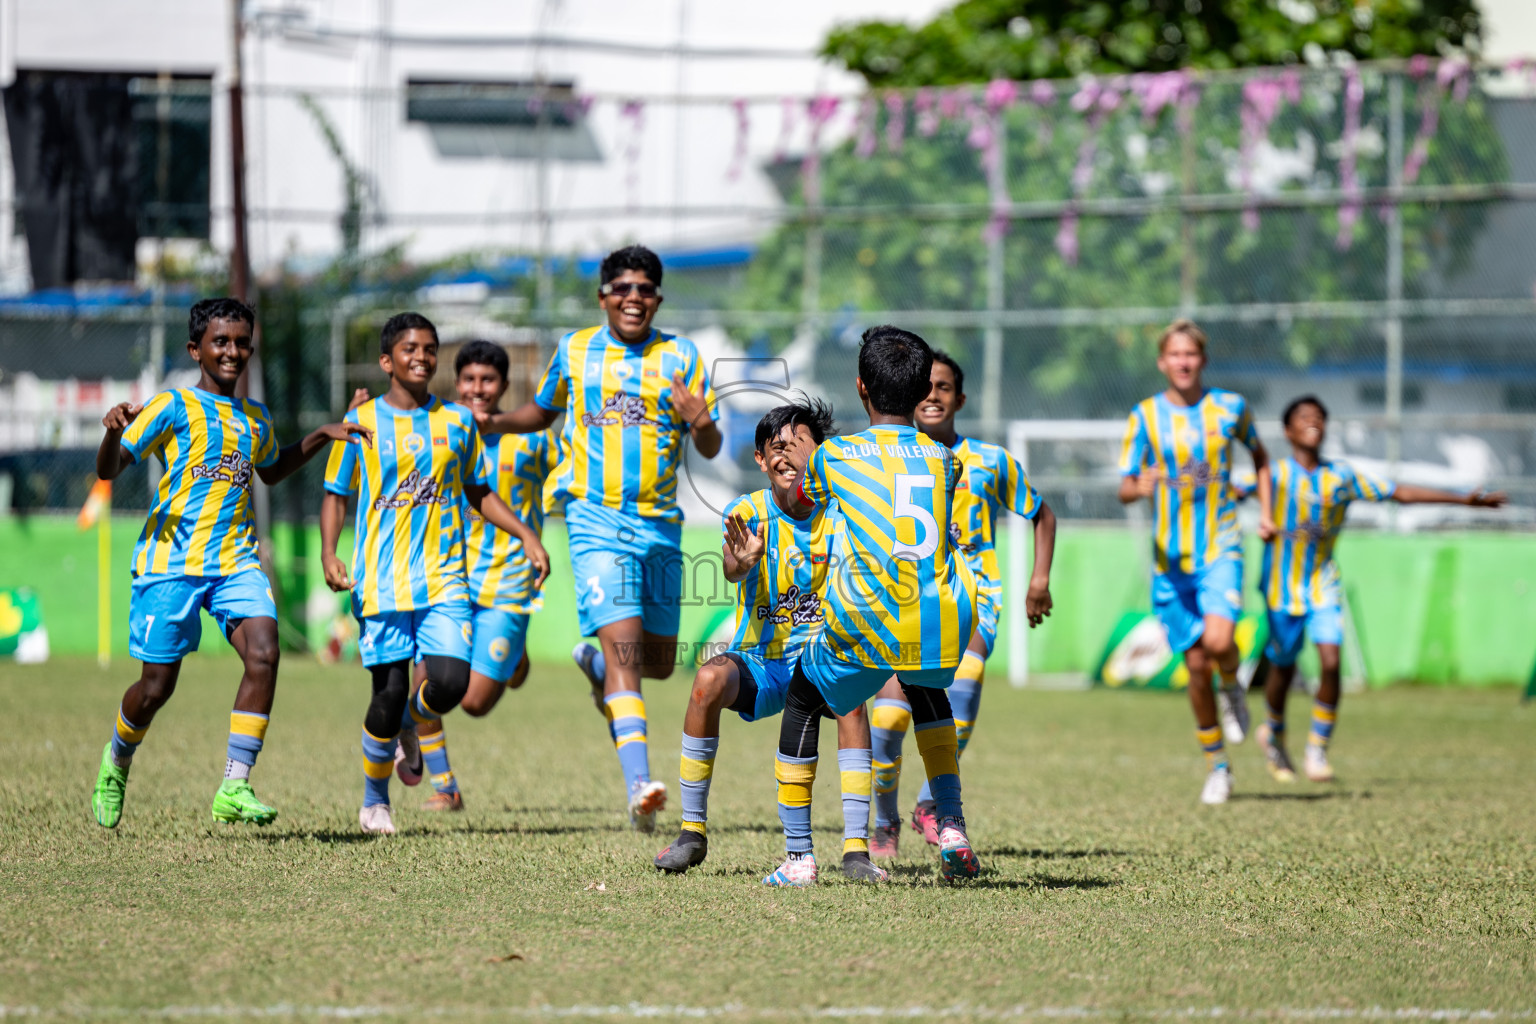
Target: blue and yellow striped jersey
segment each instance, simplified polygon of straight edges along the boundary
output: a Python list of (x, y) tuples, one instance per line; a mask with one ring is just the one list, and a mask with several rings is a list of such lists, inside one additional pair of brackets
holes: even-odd
[[(542, 593), (533, 586), (536, 573), (526, 556), (520, 539), (488, 524), (466, 501), (463, 508), (467, 523), (465, 546), (470, 597), (476, 604), (517, 614), (530, 614), (542, 608)], [(553, 429), (533, 434), (488, 435), (483, 437), (484, 462), (483, 475), (489, 487), (504, 500), (514, 514), (539, 533), (543, 524), (543, 493), (545, 481), (559, 459), (559, 440)]]
[(380, 396), (349, 412), (344, 419), (375, 431), (372, 446), (334, 442), (326, 470), (325, 490), (335, 495), (356, 496), (353, 607), (362, 616), (421, 609), (468, 598), (464, 556), (463, 488), (468, 482), (485, 485), (483, 445), (469, 409), (432, 398), (426, 407), (410, 411), (394, 409)]
[(838, 514), (835, 502), (817, 505), (807, 519), (798, 520), (779, 509), (770, 490), (766, 489), (742, 497), (726, 511), (724, 518), (741, 517), (753, 532), (764, 526), (766, 549), (760, 561), (737, 585), (736, 629), (731, 649), (757, 652), (770, 659), (790, 659), (823, 627), (823, 594), (827, 577), (833, 536), (837, 530)]
[(133, 575), (172, 574), (191, 576), (224, 576), (259, 566), (251, 496), (253, 469), (273, 464), (279, 455), (271, 415), (263, 404), (246, 399), (227, 398), (195, 387), (161, 392), (152, 397), (122, 435), (121, 443), (136, 463), (154, 454), (165, 467), (149, 514), (133, 553)]
[(1334, 545), (1344, 524), (1349, 504), (1357, 500), (1378, 502), (1391, 499), (1396, 485), (1339, 462), (1324, 459), (1310, 473), (1290, 456), (1272, 462), (1274, 514), (1278, 535), (1265, 544), (1260, 585), (1269, 609), (1299, 616), (1312, 608), (1336, 607), (1340, 604), (1338, 567), (1333, 557)]
[(1000, 596), (1002, 589), (1001, 573), (995, 549), (996, 520), (1001, 509), (1009, 509), (1029, 520), (1039, 513), (1041, 500), (1017, 460), (1002, 446), (961, 437), (952, 450), (961, 461), (961, 474), (955, 490), (950, 535), (976, 578), (979, 591)]
[(826, 644), (839, 658), (868, 666), (912, 670), (957, 666), (971, 637), (975, 616), (976, 582), (964, 559), (957, 556), (949, 534), (954, 490), (962, 470), (959, 457), (912, 426), (879, 426), (825, 441), (814, 454), (801, 485), (805, 498), (819, 505), (835, 499), (842, 518), (832, 546), (836, 563), (823, 599)]
[(582, 499), (640, 516), (678, 522), (682, 518), (676, 502), (677, 470), (689, 425), (674, 410), (671, 395), (674, 374), (680, 372), (691, 390), (703, 383), (712, 418), (720, 416), (708, 376), (694, 344), (689, 339), (654, 331), (644, 343), (626, 346), (603, 326), (574, 332), (563, 337), (537, 389), (534, 401), (547, 410), (565, 410), (562, 459), (555, 473), (551, 494), (552, 510), (562, 509), (570, 499)]
[(1152, 466), (1162, 473), (1152, 500), (1154, 558), (1157, 572), (1193, 572), (1223, 556), (1240, 552), (1241, 537), (1236, 514), (1236, 497), (1230, 485), (1233, 442), (1239, 442), (1255, 452), (1261, 443), (1250, 411), (1243, 396), (1222, 389), (1209, 389), (1196, 406), (1175, 406), (1162, 394), (1143, 400), (1129, 416), (1119, 469), (1123, 476), (1135, 475)]

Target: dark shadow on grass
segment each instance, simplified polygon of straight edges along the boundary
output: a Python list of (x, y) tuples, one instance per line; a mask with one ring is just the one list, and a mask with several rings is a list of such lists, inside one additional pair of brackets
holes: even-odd
[(1012, 857), (1034, 859), (1078, 859), (1108, 857), (1128, 857), (1133, 855), (1125, 851), (1097, 849), (1064, 849), (1052, 850), (1040, 848), (1024, 848), (1008, 846), (998, 847), (977, 847), (977, 853), (981, 856)]
[(504, 826), (465, 824), (432, 831), (441, 831), (447, 833), (463, 833), (492, 836), (497, 835), (570, 835), (606, 832), (627, 832), (631, 830), (625, 825), (617, 823), (606, 825), (538, 825), (534, 824), (522, 825), (513, 824)]
[(303, 829), (279, 830), (263, 829), (259, 831), (248, 831), (236, 834), (241, 838), (271, 843), (286, 841), (305, 841), (330, 844), (347, 844), (373, 841), (384, 837), (373, 836), (356, 831), (340, 831), (325, 829), (315, 830)]
[(623, 808), (618, 805), (599, 807), (521, 806), (517, 807), (508, 804), (504, 804), (501, 812), (519, 815), (553, 814), (558, 815), (587, 814), (611, 814)]
[(1339, 798), (1345, 798), (1354, 797), (1352, 793), (1334, 790), (1321, 792), (1273, 793), (1234, 793), (1228, 799), (1235, 801), (1286, 801), (1313, 802)]
[(1098, 878), (1068, 878), (1050, 875), (1039, 875), (1022, 879), (1012, 879), (990, 878), (985, 875), (979, 878), (962, 884), (967, 887), (989, 889), (1030, 889), (1061, 890), (1080, 890), (1085, 891), (1115, 887), (1122, 883), (1114, 879)]

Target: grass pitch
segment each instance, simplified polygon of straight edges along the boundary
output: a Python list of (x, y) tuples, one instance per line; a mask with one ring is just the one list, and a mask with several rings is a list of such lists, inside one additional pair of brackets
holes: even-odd
[[(106, 673), (82, 661), (0, 668), (0, 719), (7, 723), (0, 788), (0, 1016), (522, 1016), (779, 1018), (834, 1017), (1400, 1017), (1451, 1009), (1529, 1020), (1536, 994), (1536, 709), (1519, 709), (1514, 691), (1393, 690), (1347, 698), (1334, 747), (1341, 783), (1273, 785), (1251, 744), (1236, 750), (1237, 798), (1220, 809), (1197, 804), (1203, 769), (1182, 696), (1017, 691), (989, 683), (976, 740), (963, 762), (967, 815), (985, 873), (964, 888), (941, 884), (932, 854), (909, 829), (890, 885), (849, 885), (834, 871), (840, 849), (835, 761), (824, 757), (815, 815), (826, 880), (812, 891), (768, 891), (758, 881), (781, 857), (771, 765), (778, 724), (725, 721), (711, 804), (710, 860), (684, 877), (660, 877), (649, 860), (677, 827), (675, 779), (685, 678), (648, 686), (653, 772), (674, 788), (654, 839), (626, 829), (617, 761), (574, 669), (543, 665), (486, 720), (449, 717), (450, 746), (469, 810), (444, 818), (415, 810), (429, 789), (393, 788), (400, 837), (371, 840), (358, 834), (359, 730), (369, 686), (361, 668), (320, 668), (294, 655), (283, 666), (277, 708), (253, 782), (282, 817), (267, 829), (215, 825), (209, 817), (238, 666), (234, 659), (189, 659), (177, 695), (155, 722), (136, 760), (121, 828), (107, 833), (91, 821), (88, 793), (130, 663)], [(909, 741), (903, 807), (914, 797), (921, 763)], [(1305, 703), (1292, 706), (1298, 756)]]

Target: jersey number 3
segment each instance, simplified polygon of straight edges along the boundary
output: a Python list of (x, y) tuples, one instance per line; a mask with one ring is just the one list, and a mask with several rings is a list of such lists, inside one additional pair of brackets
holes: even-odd
[(897, 519), (912, 519), (921, 533), (919, 543), (909, 544), (898, 541), (894, 546), (893, 554), (896, 559), (912, 562), (922, 561), (933, 555), (939, 545), (940, 531), (930, 509), (912, 503), (912, 489), (918, 487), (932, 489), (936, 483), (932, 474), (898, 474), (895, 478), (896, 487), (894, 513)]

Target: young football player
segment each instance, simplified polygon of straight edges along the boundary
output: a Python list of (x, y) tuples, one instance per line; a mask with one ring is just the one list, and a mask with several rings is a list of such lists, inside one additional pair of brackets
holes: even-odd
[[(473, 618), (472, 658), (469, 685), (459, 707), (473, 718), (488, 714), (506, 690), (521, 687), (529, 671), (525, 645), (530, 614), (542, 608), (542, 590), (535, 582), (538, 573), (517, 537), (493, 528), (466, 503), (466, 566)], [(491, 489), (537, 534), (543, 530), (543, 483), (558, 461), (559, 442), (553, 430), (532, 434), (484, 434), (484, 474)], [(422, 806), (429, 811), (462, 811), (463, 799), (450, 762), (441, 719), (422, 722), (418, 730), (408, 712), (403, 720), (395, 766), (398, 777), (408, 786), (417, 785), (428, 772), (434, 793)], [(480, 339), (463, 345), (454, 359), (458, 402), (475, 413), (495, 413), (508, 387), (509, 360), (503, 347)], [(417, 690), (425, 681), (425, 661), (417, 662), (413, 685)]]
[(1279, 531), (1265, 544), (1260, 588), (1266, 603), (1269, 631), (1266, 653), (1272, 667), (1265, 686), (1267, 719), (1256, 733), (1270, 773), (1279, 782), (1292, 782), (1296, 777), (1285, 744), (1285, 702), (1295, 676), (1295, 661), (1307, 637), (1317, 646), (1320, 676), (1303, 763), (1304, 774), (1313, 782), (1331, 782), (1335, 776), (1327, 754), (1341, 698), (1342, 582), (1333, 551), (1352, 501), (1395, 501), (1402, 504), (1443, 503), (1497, 509), (1507, 501), (1503, 492), (1459, 494), (1383, 480), (1341, 461), (1322, 457), (1328, 413), (1318, 398), (1309, 395), (1293, 400), (1284, 410), (1283, 425), (1293, 453), (1273, 464), (1273, 521)]
[[(1275, 531), (1269, 518), (1271, 482), (1267, 456), (1243, 396), (1202, 385), (1208, 337), (1193, 321), (1179, 319), (1167, 327), (1159, 338), (1157, 366), (1169, 382), (1166, 390), (1141, 402), (1129, 416), (1120, 465), (1119, 499), (1126, 504), (1145, 498), (1153, 504), (1153, 551), (1152, 604), (1174, 651), (1181, 652), (1188, 672), (1188, 692), (1209, 772), (1200, 797), (1204, 804), (1224, 804), (1233, 790), (1230, 763), (1223, 740), (1240, 743), (1248, 730), (1247, 699), (1236, 675), (1241, 660), (1233, 635), (1242, 607), (1242, 541), (1231, 480), (1233, 443), (1241, 443), (1252, 452), (1260, 511), (1258, 533), (1267, 541)], [(1212, 687), (1213, 666), (1220, 677), (1220, 711)]]
[[(484, 470), (483, 445), (470, 410), (434, 398), (427, 389), (437, 363), (438, 335), (431, 321), (417, 313), (402, 313), (388, 319), (381, 333), (380, 367), (390, 378), (388, 392), (348, 412), (347, 419), (374, 432), (377, 442), (359, 457), (356, 446), (334, 445), (328, 465), (321, 514), (322, 557), (327, 583), (336, 591), (349, 590), (360, 627), (359, 652), (372, 677), (373, 694), (363, 727), (364, 797), (358, 820), (364, 833), (390, 835), (395, 833), (388, 793), (401, 721), (408, 705), (417, 723), (439, 718), (461, 702), (469, 684), (473, 619), (466, 577), (462, 505), (465, 501), (493, 525), (519, 539), (541, 585), (549, 563), (538, 536), (489, 487)], [(351, 573), (335, 554), (350, 495), (356, 495), (354, 562)], [(418, 659), (425, 662), (427, 682), (412, 696), (411, 664)]]
[(601, 648), (581, 643), (572, 654), (592, 685), (594, 699), (606, 717), (626, 785), (630, 820), (636, 831), (650, 832), (667, 796), (664, 782), (650, 778), (646, 713), (640, 680), (670, 678), (678, 659), (677, 637), (682, 585), (681, 514), (676, 501), (677, 473), (686, 437), (704, 458), (713, 458), (722, 446), (713, 391), (698, 351), (689, 339), (657, 331), (652, 324), (661, 303), (662, 263), (650, 249), (633, 245), (610, 253), (601, 263), (598, 299), (608, 322), (562, 337), (531, 403), (510, 412), (482, 417), (485, 432), (530, 433), (547, 429), (563, 410), (562, 455), (552, 486), (553, 509), (565, 514), (582, 635), (597, 637)]
[[(1025, 598), (1027, 620), (1033, 629), (1051, 613), (1050, 575), (1056, 530), (1055, 515), (1030, 484), (1019, 462), (1003, 447), (958, 435), (954, 419), (966, 402), (963, 370), (949, 354), (934, 352), (930, 393), (917, 407), (914, 424), (929, 437), (950, 448), (961, 461), (962, 472), (955, 491), (950, 532), (977, 581), (977, 624), (948, 693), (955, 721), (958, 757), (965, 752), (978, 714), (985, 663), (994, 647), (1001, 608), (1002, 577), (995, 549), (996, 520), (1001, 509), (1010, 509), (1034, 523), (1033, 569)], [(872, 712), (873, 724), (876, 822), (870, 850), (874, 857), (891, 858), (897, 856), (900, 827), (898, 795), (904, 741), (912, 713), (894, 677), (878, 694)], [(938, 821), (930, 788), (925, 782), (912, 813), (912, 826), (931, 844), (938, 843)]]
[(274, 697), (279, 651), (275, 603), (268, 579), (260, 567), (251, 499), (253, 473), (269, 485), (288, 477), (331, 441), (349, 450), (372, 435), (358, 424), (330, 424), (316, 429), (298, 443), (278, 450), (270, 413), (263, 404), (236, 395), (236, 385), (252, 354), (255, 315), (247, 305), (229, 297), (198, 301), (190, 311), (188, 354), (201, 370), (195, 387), (160, 392), (142, 406), (121, 402), (102, 419), (106, 431), (96, 456), (100, 479), (114, 480), (125, 466), (155, 455), (164, 466), (153, 504), (134, 551), (129, 616), (131, 655), (142, 662), (141, 678), (123, 695), (112, 738), (103, 753), (91, 802), (96, 822), (106, 828), (116, 827), (121, 817), (126, 784), (134, 754), (155, 716), (175, 690), (183, 657), (200, 645), (202, 608), (208, 610), (242, 659), (244, 669), (231, 714), (224, 779), (213, 799), (212, 816), (218, 822), (268, 824), (278, 812), (257, 798), (248, 779), (263, 745)]
[[(799, 476), (787, 454), (796, 445), (812, 450), (833, 430), (831, 408), (818, 401), (778, 406), (763, 417), (756, 428), (755, 459), (770, 486), (740, 499), (724, 515), (723, 567), (725, 578), (737, 586), (736, 631), (729, 651), (710, 660), (697, 672), (684, 722), (680, 776), (682, 826), (678, 837), (654, 859), (658, 869), (678, 874), (704, 861), (707, 854), (707, 804), (719, 740), (721, 709), (733, 710), (750, 723), (781, 713), (796, 656), (823, 624), (822, 601), (838, 514), (834, 502), (808, 509), (798, 506)], [(858, 881), (884, 881), (887, 874), (870, 861), (868, 839), (871, 777), (870, 733), (862, 704), (837, 719), (840, 775), (844, 816), (843, 874)]]
[(976, 581), (950, 537), (952, 502), (962, 465), (954, 453), (913, 426), (913, 411), (931, 390), (932, 350), (918, 335), (892, 326), (877, 326), (864, 332), (855, 386), (871, 422), (865, 431), (828, 440), (812, 451), (796, 447), (789, 456), (800, 477), (797, 510), (837, 501), (842, 523), (832, 545), (836, 564), (825, 590), (823, 629), (797, 660), (786, 697), (776, 764), (780, 815), (786, 838), (787, 860), (763, 881), (774, 886), (814, 884), (817, 874), (811, 836), (811, 788), (817, 767), (817, 717), (828, 712), (847, 714), (877, 693), (894, 673), (909, 704), (939, 819), (941, 872), (946, 880), (974, 877), (980, 869), (965, 832), (954, 723), (947, 695), (976, 623)]

